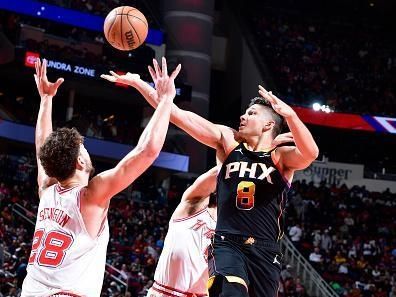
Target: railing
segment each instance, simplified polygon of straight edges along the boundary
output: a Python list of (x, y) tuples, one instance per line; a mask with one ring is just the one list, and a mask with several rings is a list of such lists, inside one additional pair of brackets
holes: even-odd
[[(3, 267), (0, 267), (0, 271), (1, 269), (4, 274), (4, 277), (5, 279), (9, 278), (13, 279), (17, 276), (16, 275), (10, 272), (11, 271), (3, 270)], [(5, 257), (11, 258), (12, 256), (8, 251), (4, 250), (4, 253)], [(5, 284), (9, 285), (11, 287), (15, 287), (15, 286), (12, 282), (6, 281)]]
[(290, 240), (290, 239), (285, 236), (281, 242), (282, 249), (284, 256), (285, 262), (289, 263), (295, 268), (296, 274), (300, 278), (306, 289), (309, 296), (314, 297), (340, 297), (333, 289), (318, 273), (307, 260), (296, 248)]
[(34, 226), (35, 224), (35, 223), (31, 218), (37, 219), (36, 218), (36, 216), (30, 211), (21, 205), (17, 203), (14, 203), (12, 207), (12, 212), (18, 215), (28, 222)]
[[(128, 283), (123, 281), (119, 277), (114, 275), (114, 271), (118, 273), (120, 275), (121, 273), (122, 272), (115, 267), (110, 264), (106, 263), (106, 266), (105, 275), (109, 277), (117, 282), (124, 287), (125, 287), (125, 293), (129, 292), (128, 291)], [(108, 271), (109, 270), (111, 271)]]

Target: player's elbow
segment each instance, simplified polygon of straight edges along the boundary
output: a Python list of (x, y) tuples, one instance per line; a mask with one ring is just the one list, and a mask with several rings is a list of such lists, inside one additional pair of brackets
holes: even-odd
[(315, 143), (305, 155), (305, 159), (311, 162), (312, 162), (318, 158), (319, 154), (319, 149), (317, 145)]
[(152, 161), (152, 162), (159, 156), (162, 146), (161, 146), (157, 144), (153, 141), (150, 141), (143, 145), (140, 145), (136, 148), (139, 155), (140, 155), (148, 161)]

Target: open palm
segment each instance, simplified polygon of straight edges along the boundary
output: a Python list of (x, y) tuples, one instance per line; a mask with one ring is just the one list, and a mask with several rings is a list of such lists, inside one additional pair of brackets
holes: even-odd
[(127, 84), (125, 85), (135, 86), (135, 84), (139, 79), (140, 81), (140, 77), (138, 74), (127, 72), (126, 74), (122, 75), (120, 75), (114, 72), (115, 71), (110, 71), (110, 73), (111, 75), (106, 74), (102, 74), (101, 77), (102, 78), (107, 80), (111, 82), (118, 83)]
[(51, 97), (55, 96), (60, 85), (64, 82), (64, 78), (59, 78), (55, 83), (49, 82), (46, 73), (47, 61), (44, 59), (42, 63), (41, 63), (40, 59), (37, 59), (35, 63), (36, 73), (34, 76), (37, 88), (39, 93), (41, 97), (46, 96), (51, 96)]

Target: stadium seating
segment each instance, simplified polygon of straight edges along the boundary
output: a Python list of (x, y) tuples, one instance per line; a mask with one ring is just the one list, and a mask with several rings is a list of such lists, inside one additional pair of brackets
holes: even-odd
[(273, 11), (269, 8), (252, 10), (248, 5), (246, 9), (244, 16), (255, 38), (257, 46), (265, 62), (269, 67), (279, 93), (282, 98), (286, 98), (289, 103), (311, 107), (314, 102), (330, 106), (333, 110), (341, 112), (364, 113), (390, 116), (395, 115), (396, 93), (395, 85), (396, 63), (394, 56), (394, 40), (391, 33), (381, 26), (362, 26), (360, 22), (332, 22), (327, 19), (323, 20), (298, 13), (289, 13), (286, 9)]

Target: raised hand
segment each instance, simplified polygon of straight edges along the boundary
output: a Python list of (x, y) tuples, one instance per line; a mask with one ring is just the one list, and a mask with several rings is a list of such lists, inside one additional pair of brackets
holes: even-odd
[(36, 74), (34, 74), (34, 77), (38, 91), (41, 97), (45, 96), (49, 96), (51, 97), (55, 96), (60, 85), (64, 82), (64, 78), (58, 78), (56, 82), (54, 83), (48, 81), (47, 74), (46, 75), (47, 60), (44, 59), (42, 63), (41, 63), (40, 59), (37, 59), (35, 63)]
[[(157, 61), (153, 58), (153, 63), (154, 69), (150, 65), (148, 68), (151, 76), (155, 84), (156, 89), (158, 97), (165, 96), (174, 98), (176, 95), (176, 90), (175, 86), (174, 81), (181, 69), (181, 65), (179, 64), (170, 76), (168, 76), (167, 65), (165, 57), (162, 57), (162, 66), (161, 69)], [(155, 94), (150, 94), (150, 96), (155, 96)]]
[(277, 113), (285, 118), (291, 117), (291, 116), (295, 115), (295, 111), (287, 104), (277, 97), (277, 96), (273, 95), (271, 91), (269, 92), (263, 87), (259, 84), (259, 93), (261, 96), (269, 101), (272, 107)]
[(114, 83), (120, 83), (132, 86), (134, 87), (135, 86), (137, 82), (141, 80), (139, 75), (134, 73), (127, 72), (126, 74), (122, 75), (120, 75), (114, 72), (115, 71), (110, 71), (110, 74), (112, 75), (108, 75), (102, 74), (100, 77)]
[(274, 138), (272, 142), (272, 146), (278, 146), (282, 144), (294, 142), (294, 140), (293, 136), (291, 132), (286, 133), (280, 134)]

